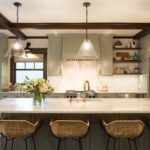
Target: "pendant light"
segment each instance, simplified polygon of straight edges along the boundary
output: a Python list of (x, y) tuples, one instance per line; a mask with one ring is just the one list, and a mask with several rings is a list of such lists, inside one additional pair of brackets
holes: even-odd
[(88, 22), (88, 7), (92, 4), (88, 2), (86, 2), (82, 4), (84, 5), (82, 6), (86, 7), (86, 29), (85, 38), (82, 43), (79, 50), (77, 55), (77, 59), (90, 60), (94, 60), (98, 59), (94, 46), (93, 46), (91, 41), (88, 36), (88, 30), (87, 26)]
[[(13, 48), (16, 50), (20, 50), (24, 48), (23, 47), (20, 39), (17, 38), (17, 39), (14, 44)], [(19, 2), (14, 2), (14, 5), (17, 9), (17, 14), (16, 12), (17, 18), (17, 25), (19, 21), (19, 7), (21, 7), (23, 5)]]
[[(6, 54), (5, 53), (5, 57), (9, 57), (13, 56), (18, 57), (22, 55), (24, 53), (22, 40), (17, 37), (17, 39), (15, 41), (8, 50)], [(17, 9), (16, 13), (17, 17), (16, 16), (17, 20), (17, 24), (19, 21), (19, 6), (20, 8), (22, 4), (19, 2), (14, 2), (14, 5)]]

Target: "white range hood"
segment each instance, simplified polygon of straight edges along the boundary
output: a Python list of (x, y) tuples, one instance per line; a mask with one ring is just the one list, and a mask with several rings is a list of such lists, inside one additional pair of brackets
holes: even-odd
[[(86, 56), (84, 56), (86, 55), (81, 52), (82, 53), (77, 53), (81, 50), (79, 50), (82, 45), (81, 45), (84, 39), (85, 35), (81, 34), (77, 34), (71, 35), (73, 34), (69, 34), (67, 35), (63, 35), (63, 60), (72, 61), (76, 61), (80, 60), (78, 61), (87, 60), (94, 60), (95, 58), (95, 54), (93, 50), (93, 53), (89, 55), (89, 54), (88, 52)], [(98, 59), (100, 54), (99, 39), (99, 35), (95, 34), (91, 34), (93, 35), (89, 35), (89, 39), (90, 39), (93, 45), (96, 52), (97, 58)]]

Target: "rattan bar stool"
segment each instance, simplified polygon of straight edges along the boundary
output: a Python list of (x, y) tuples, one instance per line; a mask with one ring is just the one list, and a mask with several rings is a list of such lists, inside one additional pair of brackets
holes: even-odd
[(137, 138), (143, 133), (145, 124), (144, 125), (143, 121), (139, 120), (118, 120), (114, 121), (107, 123), (104, 121), (103, 122), (104, 127), (109, 137), (108, 138), (107, 144), (106, 146), (106, 150), (108, 149), (109, 142), (110, 138), (113, 138), (114, 140), (114, 145), (113, 149), (115, 150), (115, 148), (116, 142), (120, 139), (127, 139), (128, 141), (130, 150), (131, 150), (131, 143), (129, 142), (133, 141), (136, 149), (137, 150), (136, 138)]
[(79, 120), (57, 120), (55, 121), (51, 121), (50, 124), (51, 131), (54, 136), (58, 138), (58, 143), (57, 150), (61, 149), (60, 148), (61, 142), (63, 140), (65, 140), (70, 138), (78, 142), (79, 144), (79, 149), (82, 150), (83, 150), (82, 144), (81, 140), (87, 135), (89, 128), (89, 123), (88, 121), (86, 122)]
[(8, 141), (12, 141), (11, 146), (11, 150), (13, 150), (14, 140), (17, 138), (23, 138), (25, 141), (26, 150), (28, 149), (27, 144), (27, 140), (30, 138), (32, 138), (34, 149), (35, 150), (36, 150), (35, 142), (34, 139), (34, 135), (40, 125), (41, 121), (38, 121), (34, 124), (28, 121), (24, 120), (0, 120), (0, 135), (6, 139), (5, 145), (4, 146), (4, 150), (6, 150), (7, 144)]

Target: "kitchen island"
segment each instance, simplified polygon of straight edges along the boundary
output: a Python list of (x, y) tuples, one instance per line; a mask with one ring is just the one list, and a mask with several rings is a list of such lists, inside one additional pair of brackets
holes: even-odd
[[(43, 150), (43, 145), (45, 150), (51, 149), (55, 150), (57, 145), (57, 139), (50, 134), (49, 129), (49, 121), (54, 118), (61, 119), (90, 119), (90, 131), (86, 138), (83, 141), (83, 146), (84, 150), (97, 150), (101, 149), (102, 150), (106, 148), (107, 135), (100, 125), (100, 119), (106, 119), (110, 120), (121, 119), (144, 119), (149, 117), (150, 111), (150, 99), (142, 98), (91, 98), (87, 99), (87, 102), (83, 102), (82, 99), (57, 98), (46, 98), (44, 103), (40, 105), (33, 105), (33, 98), (7, 98), (0, 101), (0, 112), (4, 118), (13, 119), (26, 119), (32, 121), (34, 121), (40, 118), (44, 121), (41, 129), (37, 132), (36, 137), (36, 143), (39, 150)], [(146, 126), (144, 134), (137, 140), (138, 146), (138, 150), (147, 150), (150, 146), (149, 140), (150, 138), (150, 131)], [(70, 140), (68, 141), (64, 141), (61, 148), (63, 150), (69, 150), (71, 146), (71, 150), (78, 150), (78, 144)], [(128, 149), (128, 143), (122, 139), (117, 145), (116, 149), (120, 149), (123, 150)], [(19, 150), (24, 144), (22, 140), (16, 140), (18, 141), (15, 146), (15, 150)], [(30, 148), (32, 149), (32, 143)]]

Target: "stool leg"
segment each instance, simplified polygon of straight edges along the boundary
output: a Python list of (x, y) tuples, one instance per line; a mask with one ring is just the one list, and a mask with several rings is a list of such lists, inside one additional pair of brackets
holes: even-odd
[(11, 149), (12, 150), (13, 150), (14, 141), (14, 137), (12, 140)]
[(60, 149), (61, 142), (61, 138), (59, 138), (57, 149), (58, 150)]
[(34, 145), (34, 150), (36, 150), (36, 147), (34, 137), (32, 135), (33, 147)]
[(27, 143), (27, 139), (23, 139), (25, 140), (25, 144), (26, 150), (28, 150)]
[(5, 146), (4, 144), (4, 150), (6, 150), (7, 146), (7, 141), (8, 141), (6, 136)]
[(110, 136), (109, 135), (106, 146), (106, 150), (108, 150), (109, 140), (110, 140)]
[(130, 150), (131, 150), (130, 138), (129, 140), (128, 138), (128, 142)]
[(80, 137), (78, 143), (79, 141), (79, 149), (82, 150), (83, 150), (81, 138)]
[(114, 145), (113, 150), (115, 150), (116, 140), (114, 137)]
[(136, 140), (135, 139), (133, 140), (136, 150), (138, 150), (137, 147)]

